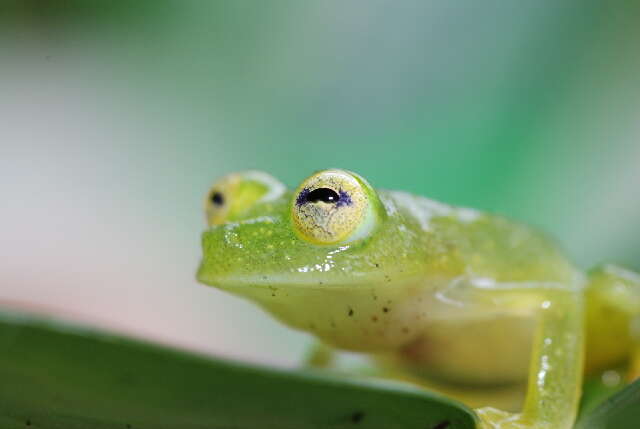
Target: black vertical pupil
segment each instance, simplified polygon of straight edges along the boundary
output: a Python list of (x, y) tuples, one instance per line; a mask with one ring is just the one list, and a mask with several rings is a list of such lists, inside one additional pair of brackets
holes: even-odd
[(321, 201), (327, 203), (337, 203), (339, 199), (339, 195), (333, 190), (328, 188), (319, 188), (310, 192), (307, 196), (307, 201), (312, 202), (316, 202)]
[(211, 196), (211, 200), (213, 204), (218, 205), (220, 206), (224, 204), (224, 198), (221, 192), (214, 192)]

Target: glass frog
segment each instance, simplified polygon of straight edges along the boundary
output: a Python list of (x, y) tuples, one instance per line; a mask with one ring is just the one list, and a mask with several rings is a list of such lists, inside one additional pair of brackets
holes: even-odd
[(633, 332), (640, 313), (640, 275), (614, 265), (603, 265), (585, 273), (572, 264), (552, 240), (538, 231), (503, 217), (445, 204), (404, 192), (375, 189), (362, 177), (348, 170), (330, 169), (314, 173), (292, 191), (270, 175), (256, 171), (234, 173), (219, 180), (206, 195), (205, 214), (210, 227), (202, 236), (203, 257), (197, 276), (199, 281), (253, 301), (285, 324), (315, 336), (320, 342), (309, 362), (317, 366), (330, 366), (335, 349), (371, 355), (381, 376), (411, 381), (453, 397), (475, 408), (482, 428), (570, 428), (575, 420), (584, 374), (603, 370), (630, 361), (628, 379), (637, 375), (640, 359), (638, 332)]

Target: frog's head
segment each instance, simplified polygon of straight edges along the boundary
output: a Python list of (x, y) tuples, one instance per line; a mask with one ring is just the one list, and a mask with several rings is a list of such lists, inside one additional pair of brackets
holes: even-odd
[[(421, 239), (394, 205), (392, 199), (376, 192), (364, 178), (350, 171), (331, 169), (318, 172), (305, 179), (294, 191), (287, 191), (281, 183), (266, 173), (252, 171), (232, 174), (221, 179), (208, 192), (205, 202), (206, 217), (210, 227), (202, 236), (203, 257), (197, 276), (199, 281), (255, 301), (289, 325), (315, 333), (328, 342), (351, 349), (373, 349), (381, 347), (368, 339), (362, 339), (362, 321), (367, 325), (379, 317), (381, 327), (385, 326), (382, 319), (391, 316), (391, 308), (405, 298), (424, 268), (422, 247), (417, 241)], [(383, 329), (379, 335), (391, 338), (395, 335)], [(354, 329), (345, 329), (348, 321)]]

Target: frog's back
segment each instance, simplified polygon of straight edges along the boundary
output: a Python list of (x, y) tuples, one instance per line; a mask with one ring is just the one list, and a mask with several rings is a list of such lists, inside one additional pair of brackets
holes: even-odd
[(387, 194), (397, 203), (408, 222), (416, 222), (425, 239), (440, 243), (440, 247), (446, 247), (452, 263), (457, 264), (459, 273), (475, 278), (498, 283), (553, 283), (575, 286), (580, 280), (579, 272), (571, 263), (561, 250), (555, 241), (542, 232), (531, 227), (504, 217), (466, 208), (450, 206), (422, 197), (407, 194), (403, 192), (392, 191)]

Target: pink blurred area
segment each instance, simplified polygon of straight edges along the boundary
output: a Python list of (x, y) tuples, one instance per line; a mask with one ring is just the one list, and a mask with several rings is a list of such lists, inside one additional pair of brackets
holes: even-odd
[[(2, 124), (1, 189), (2, 193), (0, 264), (0, 306), (72, 321), (221, 356), (286, 365), (296, 363), (307, 341), (302, 335), (289, 332), (248, 303), (196, 283), (195, 274), (200, 256), (199, 239), (205, 225), (200, 203), (211, 181), (223, 172), (230, 153), (214, 140), (197, 136), (174, 106), (157, 106), (97, 67), (83, 73), (72, 73), (75, 65), (87, 67), (85, 58), (49, 58), (47, 50), (33, 51), (34, 58), (16, 58), (12, 75), (1, 80), (3, 95), (0, 105)], [(200, 138), (208, 149), (209, 157), (196, 150)], [(272, 347), (275, 338), (282, 337), (283, 348)]]

